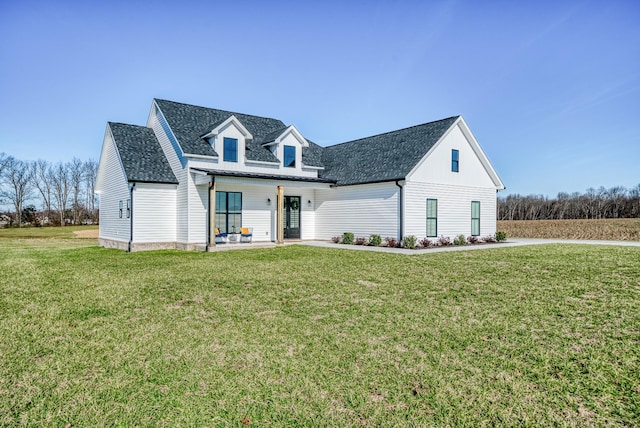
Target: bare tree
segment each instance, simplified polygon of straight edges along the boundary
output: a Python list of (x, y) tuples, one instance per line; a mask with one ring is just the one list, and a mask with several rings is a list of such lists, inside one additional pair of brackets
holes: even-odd
[(16, 159), (12, 157), (8, 157), (3, 163), (2, 172), (3, 181), (7, 187), (1, 192), (4, 197), (11, 201), (14, 206), (16, 215), (16, 222), (19, 228), (22, 223), (22, 214), (24, 206), (24, 202), (30, 198), (32, 189), (32, 182), (30, 172), (31, 170), (25, 162)]
[(557, 197), (549, 199), (541, 195), (509, 195), (503, 198), (498, 198), (498, 219), (505, 220), (571, 219), (632, 218), (640, 217), (640, 185), (628, 191), (624, 186), (615, 186), (609, 189), (602, 187), (598, 189), (590, 188), (583, 195), (576, 191), (570, 195), (564, 192), (558, 193)]
[(6, 164), (11, 157), (7, 155), (3, 152), (0, 152), (0, 176), (1, 176)]
[(78, 224), (80, 215), (81, 207), (79, 202), (80, 198), (81, 188), (83, 181), (84, 166), (82, 161), (75, 156), (68, 165), (69, 177), (71, 182), (72, 196), (73, 201), (72, 205), (73, 215), (73, 224)]
[(51, 166), (48, 161), (40, 159), (30, 163), (32, 180), (34, 185), (40, 194), (43, 202), (43, 209), (48, 220), (51, 221), (52, 203), (52, 191), (51, 170)]
[(68, 163), (58, 162), (52, 169), (51, 177), (50, 178), (52, 183), (53, 193), (60, 219), (61, 226), (65, 226), (65, 212), (67, 208), (71, 186), (71, 182)]
[(84, 186), (86, 195), (85, 205), (91, 216), (93, 219), (95, 216), (95, 189), (97, 174), (97, 170), (98, 164), (94, 159), (90, 159), (84, 162)]

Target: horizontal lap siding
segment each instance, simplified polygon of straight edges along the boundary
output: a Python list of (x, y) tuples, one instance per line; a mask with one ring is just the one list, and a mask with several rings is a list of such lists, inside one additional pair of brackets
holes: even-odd
[[(100, 210), (99, 214), (100, 218), (99, 233), (100, 238), (124, 241), (128, 241), (130, 237), (130, 221), (126, 216), (126, 201), (130, 195), (127, 181), (114, 145), (113, 141), (110, 136), (106, 138), (103, 156), (105, 161), (104, 182), (102, 186), (103, 191), (100, 195)], [(121, 219), (119, 216), (119, 202), (123, 201), (123, 215)]]
[(171, 242), (176, 242), (176, 185), (138, 183), (134, 191), (134, 243)]
[(481, 214), (480, 227), (480, 235), (485, 236), (495, 234), (496, 222), (496, 193), (495, 188), (481, 188), (453, 185), (410, 182), (405, 184), (405, 235), (414, 235), (419, 238), (426, 237), (426, 199), (438, 199), (437, 228), (437, 234), (452, 237), (462, 234), (466, 236), (471, 235), (471, 201), (480, 201)]
[(363, 236), (367, 237), (373, 234), (380, 234), (383, 238), (388, 236), (397, 237), (399, 232), (398, 217), (398, 194), (399, 188), (393, 183), (374, 184), (338, 187), (326, 190), (316, 190), (316, 239), (329, 239), (333, 236), (341, 235), (345, 232), (352, 232), (357, 236)]

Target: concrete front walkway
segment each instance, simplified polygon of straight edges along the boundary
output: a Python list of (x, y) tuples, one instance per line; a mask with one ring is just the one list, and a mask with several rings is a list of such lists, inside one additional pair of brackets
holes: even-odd
[(640, 241), (613, 241), (579, 240), (543, 239), (518, 238), (510, 238), (506, 242), (487, 244), (481, 244), (461, 246), (435, 247), (414, 250), (399, 248), (375, 247), (367, 246), (338, 244), (326, 241), (299, 241), (292, 244), (331, 248), (366, 251), (384, 252), (397, 254), (416, 255), (455, 251), (464, 251), (490, 249), (530, 245), (551, 244), (576, 244), (599, 245), (627, 246), (640, 247)]

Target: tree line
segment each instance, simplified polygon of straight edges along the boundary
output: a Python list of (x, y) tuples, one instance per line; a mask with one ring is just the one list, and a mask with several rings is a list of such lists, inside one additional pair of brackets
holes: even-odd
[(549, 198), (542, 195), (532, 195), (524, 196), (516, 194), (498, 198), (498, 220), (533, 220), (556, 219), (593, 219), (616, 218), (640, 218), (640, 183), (635, 187), (629, 190), (623, 186), (617, 186), (607, 189), (602, 186), (598, 189), (592, 188), (587, 189), (585, 193), (576, 192), (572, 193), (561, 192), (554, 198)]
[[(0, 152), (0, 202), (12, 206), (14, 211), (5, 214), (10, 224), (19, 227), (26, 223), (40, 225), (48, 224), (53, 225), (80, 224), (98, 221), (98, 209), (94, 194), (97, 172), (97, 162), (91, 159), (84, 161), (74, 157), (71, 161), (53, 163), (46, 160), (24, 161)], [(40, 211), (31, 202), (38, 201), (41, 207)]]

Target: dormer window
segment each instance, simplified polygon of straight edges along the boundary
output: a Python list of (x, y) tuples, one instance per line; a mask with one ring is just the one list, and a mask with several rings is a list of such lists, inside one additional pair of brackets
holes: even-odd
[(238, 162), (238, 140), (233, 138), (229, 138), (225, 137), (223, 141), (223, 157), (224, 161), (231, 162)]
[(283, 163), (284, 167), (295, 167), (296, 165), (296, 150), (295, 146), (284, 145), (284, 156)]

